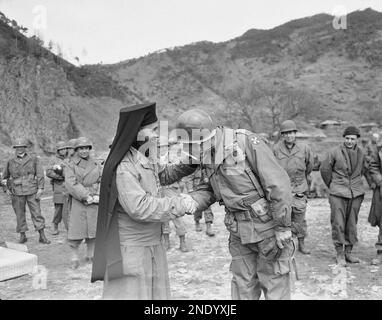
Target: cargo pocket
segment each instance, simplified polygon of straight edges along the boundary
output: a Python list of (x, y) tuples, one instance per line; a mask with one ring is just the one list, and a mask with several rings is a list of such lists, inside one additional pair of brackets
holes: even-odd
[(280, 275), (282, 275), (287, 274), (291, 272), (291, 258), (293, 249), (292, 247), (293, 245), (291, 241), (286, 245), (284, 245), (284, 247), (281, 251), (281, 253), (279, 257), (275, 260), (274, 264), (274, 268), (275, 274)]
[(263, 240), (258, 244), (259, 250), (262, 258), (269, 261), (275, 261), (277, 258), (279, 254), (280, 256), (281, 251), (277, 246), (275, 237), (271, 237)]
[(139, 276), (144, 274), (144, 253), (145, 249), (144, 247), (134, 246), (127, 246), (121, 245), (121, 252), (123, 263), (123, 272), (125, 275), (134, 276)]

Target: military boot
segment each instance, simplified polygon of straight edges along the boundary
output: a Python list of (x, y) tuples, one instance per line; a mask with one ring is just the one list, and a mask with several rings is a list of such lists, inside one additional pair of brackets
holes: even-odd
[(377, 250), (377, 254), (375, 259), (374, 257), (371, 262), (372, 265), (378, 265), (382, 264), (382, 250)]
[(196, 221), (195, 224), (195, 228), (196, 232), (201, 232), (202, 231), (202, 227), (199, 221)]
[(345, 246), (345, 258), (347, 262), (352, 263), (358, 263), (361, 261), (358, 258), (353, 256), (351, 252), (353, 246), (349, 245)]
[(336, 253), (337, 251), (336, 261), (337, 265), (344, 267), (346, 266), (346, 264), (345, 255), (343, 250), (343, 246), (336, 246)]
[(209, 223), (206, 223), (206, 234), (211, 237), (214, 236), (215, 236), (215, 234), (212, 230), (212, 225), (211, 227), (212, 223), (211, 222), (207, 222)]
[(52, 235), (58, 235), (59, 234), (58, 225), (59, 224), (54, 223), (53, 226), (53, 230)]
[(22, 243), (20, 244), (27, 242), (27, 238), (25, 232), (21, 232), (20, 235), (19, 243)]
[(180, 241), (180, 245), (179, 249), (183, 252), (189, 252), (188, 248), (187, 248), (185, 240), (185, 236), (179, 236)]
[(169, 250), (171, 246), (170, 247), (170, 243), (169, 234), (163, 234), (164, 240), (164, 248), (167, 250)]
[(39, 242), (44, 244), (48, 244), (52, 243), (46, 238), (44, 231), (44, 229), (40, 229), (42, 230), (39, 230), (40, 237), (39, 238)]
[(301, 252), (303, 254), (309, 254), (311, 253), (310, 250), (309, 250), (305, 247), (304, 238), (302, 237), (300, 238), (298, 238), (298, 248), (299, 252)]

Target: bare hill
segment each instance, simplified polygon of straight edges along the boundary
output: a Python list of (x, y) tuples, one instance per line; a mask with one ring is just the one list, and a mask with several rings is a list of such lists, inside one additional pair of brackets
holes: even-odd
[(271, 132), (276, 129), (280, 121), (286, 118), (296, 119), (302, 126), (309, 127), (306, 123), (310, 120), (341, 119), (356, 123), (367, 121), (382, 121), (382, 13), (369, 9), (353, 12), (347, 16), (347, 29), (337, 30), (332, 26), (333, 17), (325, 14), (294, 20), (270, 30), (250, 30), (241, 36), (226, 42), (214, 43), (206, 41), (156, 52), (140, 58), (102, 67), (116, 80), (148, 99), (157, 100), (162, 118), (172, 119), (183, 110), (193, 107), (202, 107), (214, 113), (217, 120), (235, 126), (247, 127), (254, 130)]
[(8, 152), (13, 139), (23, 136), (29, 139), (37, 152), (49, 153), (54, 151), (54, 142), (80, 136), (89, 136), (98, 149), (106, 149), (109, 140), (115, 132), (118, 110), (127, 105), (142, 101), (140, 97), (118, 83), (109, 76), (96, 70), (85, 67), (77, 67), (55, 55), (43, 47), (41, 42), (37, 37), (28, 38), (19, 31), (16, 22), (11, 23), (5, 16), (0, 13), (0, 149), (4, 152)]

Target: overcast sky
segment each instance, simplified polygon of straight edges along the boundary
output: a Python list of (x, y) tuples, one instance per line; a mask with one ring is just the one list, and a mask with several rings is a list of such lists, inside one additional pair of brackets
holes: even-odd
[(382, 12), (382, 0), (376, 0), (308, 0), (171, 0), (0, 0), (0, 9), (5, 15), (30, 29), (31, 34), (37, 28), (47, 44), (50, 39), (63, 48), (64, 56), (72, 62), (77, 55), (81, 64), (90, 63), (113, 63), (147, 54), (157, 50), (204, 40), (216, 42), (225, 41), (241, 35), (251, 28), (268, 29), (292, 20), (320, 13), (332, 14), (337, 11), (351, 12), (369, 7)]

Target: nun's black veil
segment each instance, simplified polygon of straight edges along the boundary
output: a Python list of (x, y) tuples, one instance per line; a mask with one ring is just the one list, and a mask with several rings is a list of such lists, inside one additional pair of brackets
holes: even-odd
[(121, 109), (116, 135), (113, 141), (109, 155), (104, 165), (101, 183), (97, 225), (94, 257), (91, 281), (103, 280), (105, 275), (106, 265), (108, 263), (108, 278), (111, 280), (122, 276), (122, 261), (120, 249), (118, 226), (118, 221), (114, 211), (118, 196), (116, 185), (116, 171), (117, 167), (131, 147), (136, 141), (138, 131), (143, 126), (156, 122), (157, 120), (155, 103), (147, 103)]

